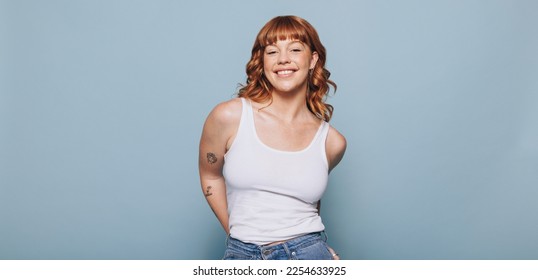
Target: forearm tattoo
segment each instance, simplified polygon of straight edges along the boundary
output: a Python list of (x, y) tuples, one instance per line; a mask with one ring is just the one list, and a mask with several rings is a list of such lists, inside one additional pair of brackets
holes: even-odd
[(212, 186), (207, 186), (205, 194), (205, 197), (211, 196), (212, 194), (211, 190)]
[(217, 162), (217, 157), (214, 153), (210, 152), (208, 153), (207, 154), (207, 159), (208, 163), (213, 164)]

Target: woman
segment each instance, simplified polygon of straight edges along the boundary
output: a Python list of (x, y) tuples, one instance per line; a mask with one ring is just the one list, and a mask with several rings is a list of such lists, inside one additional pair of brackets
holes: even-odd
[(199, 166), (201, 185), (208, 203), (228, 235), (227, 246), (224, 259), (339, 259), (338, 254), (324, 242), (324, 227), (319, 214), (320, 200), (327, 186), (328, 174), (342, 159), (346, 146), (346, 140), (339, 132), (327, 123), (331, 118), (333, 107), (324, 101), (331, 85), (336, 89), (335, 83), (329, 80), (330, 72), (325, 68), (326, 52), (314, 28), (304, 19), (294, 16), (282, 16), (271, 19), (260, 31), (253, 46), (251, 58), (246, 67), (247, 83), (239, 90), (238, 97), (216, 106), (208, 116), (203, 129), (200, 144)]

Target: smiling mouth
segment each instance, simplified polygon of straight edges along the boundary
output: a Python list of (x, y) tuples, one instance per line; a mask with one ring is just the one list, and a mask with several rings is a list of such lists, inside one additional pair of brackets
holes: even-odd
[(279, 75), (287, 75), (291, 74), (295, 72), (294, 70), (281, 70), (276, 72), (278, 76)]

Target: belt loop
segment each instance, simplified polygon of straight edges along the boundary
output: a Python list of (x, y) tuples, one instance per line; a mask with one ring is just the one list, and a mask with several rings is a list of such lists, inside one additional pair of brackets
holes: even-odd
[(286, 243), (282, 243), (282, 245), (285, 251), (288, 258), (288, 260), (295, 260), (296, 258), (296, 253), (295, 251), (291, 251), (289, 248), (287, 243), (285, 242)]
[(225, 246), (228, 247), (229, 243), (230, 234), (227, 234), (226, 237), (225, 242)]
[(327, 242), (328, 238), (328, 236), (326, 232), (327, 231), (323, 231), (319, 234), (322, 235), (324, 238), (324, 242)]
[(269, 249), (264, 249), (267, 248), (263, 245), (258, 245), (257, 247), (258, 249), (262, 260), (267, 260), (267, 255), (271, 254)]

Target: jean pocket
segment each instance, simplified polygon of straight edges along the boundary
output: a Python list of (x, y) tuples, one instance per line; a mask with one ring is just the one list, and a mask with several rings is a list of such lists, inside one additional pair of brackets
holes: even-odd
[(253, 260), (254, 258), (254, 256), (245, 252), (240, 251), (233, 248), (227, 248), (225, 251), (224, 256), (222, 260)]

